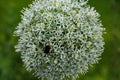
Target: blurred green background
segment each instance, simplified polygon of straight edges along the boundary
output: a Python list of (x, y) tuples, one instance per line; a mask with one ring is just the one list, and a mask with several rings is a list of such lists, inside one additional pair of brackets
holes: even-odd
[[(95, 64), (92, 68), (89, 69), (89, 72), (84, 75), (80, 75), (80, 76), (81, 77), (76, 80), (120, 80), (120, 0), (89, 0), (89, 4), (92, 6), (94, 6), (98, 13), (99, 12), (101, 15), (101, 19), (103, 24), (106, 29), (107, 34), (104, 35), (105, 41), (105, 50), (103, 54), (102, 53), (102, 58), (99, 62), (99, 64)], [(36, 80), (38, 79), (31, 75), (33, 74), (26, 71), (22, 61), (20, 57), (20, 54), (15, 52), (14, 47), (17, 43), (17, 39), (13, 36), (13, 32), (20, 21), (21, 19), (21, 13), (20, 11), (24, 8), (22, 7), (26, 7), (33, 1), (31, 0), (0, 0), (0, 80)]]

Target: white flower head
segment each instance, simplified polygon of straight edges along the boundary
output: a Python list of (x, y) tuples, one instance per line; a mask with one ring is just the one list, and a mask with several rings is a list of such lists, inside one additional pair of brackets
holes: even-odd
[(15, 46), (17, 52), (21, 52), (22, 59), (28, 71), (33, 71), (35, 76), (44, 80), (62, 80), (67, 79), (71, 77), (75, 80), (78, 76), (78, 74), (82, 74), (87, 72), (90, 65), (97, 63), (100, 58), (102, 51), (103, 53), (104, 47), (104, 43), (102, 35), (103, 35), (104, 29), (102, 26), (101, 22), (99, 19), (100, 15), (92, 8), (88, 5), (87, 6), (87, 1), (81, 0), (36, 0), (29, 6), (30, 7), (23, 10), (22, 20), (17, 27), (15, 34), (19, 38), (18, 43), (19, 44)]

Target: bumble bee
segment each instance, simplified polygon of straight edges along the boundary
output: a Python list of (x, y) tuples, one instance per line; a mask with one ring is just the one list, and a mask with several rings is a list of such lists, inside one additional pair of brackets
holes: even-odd
[(44, 53), (48, 54), (50, 52), (51, 46), (50, 45), (46, 45), (44, 51)]

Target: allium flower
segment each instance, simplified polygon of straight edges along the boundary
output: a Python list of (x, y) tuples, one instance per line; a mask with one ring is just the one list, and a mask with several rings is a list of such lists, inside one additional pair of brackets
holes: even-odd
[(25, 8), (23, 11), (22, 20), (17, 27), (15, 34), (19, 38), (18, 43), (19, 44), (15, 46), (17, 52), (21, 52), (21, 56), (24, 63), (28, 71), (33, 71), (35, 76), (44, 80), (62, 80), (70, 78), (75, 79), (78, 77), (78, 74), (82, 74), (87, 72), (89, 67), (93, 64), (97, 63), (100, 58), (102, 52), (103, 52), (104, 48), (103, 46), (104, 44), (102, 34), (103, 36), (104, 28), (103, 29), (102, 26), (101, 22), (99, 19), (100, 16), (93, 7), (91, 8), (88, 4), (87, 6), (87, 1), (81, 0), (35, 0), (30, 6), (29, 4), (29, 8)]

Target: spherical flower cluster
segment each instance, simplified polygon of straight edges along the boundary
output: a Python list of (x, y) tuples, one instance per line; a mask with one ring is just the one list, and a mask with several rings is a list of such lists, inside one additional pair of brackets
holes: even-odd
[(15, 33), (15, 34), (18, 38), (19, 36), (18, 45), (15, 46), (17, 52), (21, 52), (21, 56), (24, 63), (28, 71), (33, 71), (35, 76), (42, 79), (43, 80), (62, 80), (70, 78), (75, 79), (78, 77), (78, 74), (86, 73), (90, 65), (97, 63), (100, 58), (102, 51), (103, 53), (104, 47), (104, 43), (102, 35), (103, 35), (104, 29), (102, 26), (101, 22), (99, 19), (100, 15), (94, 9), (94, 8), (87, 5), (87, 1), (83, 0), (37, 0), (28, 6), (30, 7), (23, 10), (22, 20), (17, 27)]

